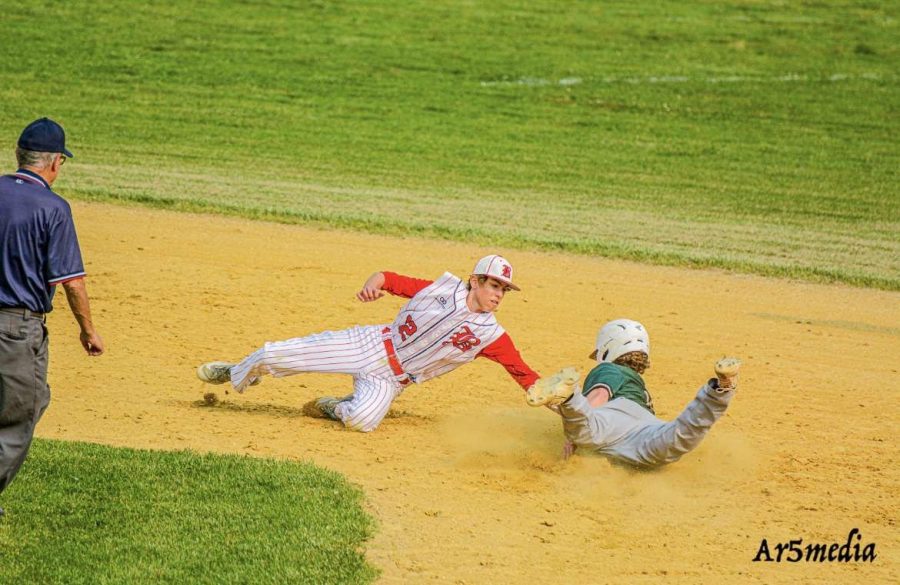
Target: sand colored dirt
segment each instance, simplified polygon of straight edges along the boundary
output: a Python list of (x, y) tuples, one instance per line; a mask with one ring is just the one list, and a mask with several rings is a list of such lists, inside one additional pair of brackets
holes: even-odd
[[(365, 552), (387, 583), (653, 583), (898, 583), (897, 515), (900, 490), (897, 441), (900, 356), (900, 294), (838, 286), (823, 286), (724, 273), (663, 268), (581, 257), (506, 250), (524, 292), (508, 295), (498, 316), (530, 364), (544, 374), (569, 364), (587, 372), (595, 330), (605, 319), (625, 316), (641, 320), (652, 334), (653, 366), (645, 375), (660, 417), (673, 418), (711, 373), (714, 360), (726, 353), (744, 358), (741, 388), (730, 410), (696, 451), (659, 473), (631, 473), (589, 456), (562, 462), (560, 423), (550, 411), (526, 407), (521, 391), (499, 366), (484, 359), (402, 394), (379, 429), (366, 435), (342, 430), (337, 423), (303, 416), (302, 403), (321, 395), (347, 393), (349, 377), (312, 375), (267, 380), (242, 396), (217, 389), (218, 403), (206, 406), (202, 395), (212, 389), (194, 378), (195, 366), (211, 359), (238, 359), (265, 342), (354, 325), (391, 321), (403, 300), (391, 297), (363, 305), (353, 295), (368, 275), (382, 268), (431, 279), (447, 270), (464, 277), (479, 256), (495, 251), (467, 244), (400, 239), (116, 206), (73, 204), (98, 325), (108, 344), (108, 355), (90, 360), (78, 349), (76, 327), (60, 296), (50, 320), (52, 405), (38, 429), (38, 436), (153, 449), (197, 449), (313, 462), (343, 474), (362, 488), (380, 527)], [(804, 544), (844, 544), (852, 527), (861, 530), (860, 547), (876, 543), (875, 563), (752, 563), (763, 537), (771, 544), (802, 538)]]

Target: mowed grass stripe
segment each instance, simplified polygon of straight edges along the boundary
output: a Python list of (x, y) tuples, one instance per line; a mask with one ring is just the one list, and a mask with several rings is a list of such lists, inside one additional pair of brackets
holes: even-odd
[[(897, 291), (900, 280), (879, 274), (900, 274), (900, 245), (889, 224), (874, 224), (866, 234), (852, 225), (831, 221), (829, 229), (792, 225), (760, 225), (747, 219), (741, 222), (704, 214), (686, 219), (673, 212), (670, 217), (611, 203), (601, 214), (592, 213), (589, 203), (556, 204), (553, 208), (525, 199), (484, 198), (474, 201), (466, 194), (431, 194), (408, 191), (338, 187), (270, 179), (222, 178), (175, 173), (151, 174), (134, 168), (136, 178), (120, 168), (117, 174), (95, 174), (78, 193), (79, 199), (141, 205), (186, 212), (214, 213), (277, 222), (361, 230), (397, 236), (421, 236), (531, 249), (540, 249), (619, 258), (659, 264), (723, 268), (771, 276), (801, 278), (821, 282), (842, 282)], [(103, 190), (97, 189), (112, 178), (115, 185)], [(143, 185), (152, 180), (156, 190), (148, 192)]]
[[(0, 53), (6, 83), (0, 88), (0, 132), (11, 144), (25, 120), (48, 113), (66, 123), (77, 158), (61, 180), (60, 190), (75, 197), (169, 203), (192, 199), (194, 207), (295, 221), (308, 216), (323, 224), (374, 230), (405, 223), (415, 232), (456, 237), (462, 231), (484, 243), (512, 243), (674, 264), (705, 265), (894, 289), (900, 288), (897, 247), (900, 219), (898, 132), (897, 9), (860, 0), (798, 5), (771, 2), (699, 3), (501, 1), (489, 3), (426, 2), (242, 3), (219, 1), (144, 4), (121, 0), (101, 5), (76, 0), (53, 8), (58, 18), (45, 23), (35, 5), (10, 14)], [(37, 44), (53, 55), (78, 46), (77, 58), (53, 60), (20, 48)], [(719, 238), (697, 237), (697, 227), (714, 226)], [(221, 178), (190, 184), (183, 181), (190, 175)]]
[(7, 514), (0, 522), (0, 583), (369, 583), (377, 572), (366, 564), (360, 548), (373, 532), (373, 520), (361, 511), (362, 493), (337, 475), (308, 464), (188, 452), (160, 452), (107, 447), (93, 444), (37, 440), (25, 466), (2, 498)]

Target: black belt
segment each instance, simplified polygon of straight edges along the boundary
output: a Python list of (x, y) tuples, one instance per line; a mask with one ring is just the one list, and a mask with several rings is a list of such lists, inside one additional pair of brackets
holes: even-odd
[(0, 307), (0, 312), (10, 313), (14, 314), (19, 315), (26, 319), (30, 318), (34, 318), (44, 320), (46, 319), (46, 313), (35, 312), (23, 307)]

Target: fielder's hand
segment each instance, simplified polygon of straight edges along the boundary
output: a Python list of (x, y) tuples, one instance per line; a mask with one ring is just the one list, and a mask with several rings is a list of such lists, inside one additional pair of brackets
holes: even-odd
[(382, 289), (385, 281), (384, 276), (381, 272), (376, 272), (365, 282), (362, 289), (356, 295), (357, 299), (362, 302), (370, 302), (375, 301), (382, 297), (385, 293)]

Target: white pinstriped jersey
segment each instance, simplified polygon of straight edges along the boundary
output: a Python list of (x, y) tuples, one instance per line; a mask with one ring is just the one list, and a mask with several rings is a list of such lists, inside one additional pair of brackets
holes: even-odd
[(492, 312), (479, 313), (470, 311), (466, 303), (468, 292), (465, 282), (450, 273), (444, 273), (440, 278), (420, 291), (403, 306), (391, 327), (392, 340), (399, 360), (405, 372), (418, 383), (444, 374), (475, 359), (479, 352), (502, 336), (504, 332)]

